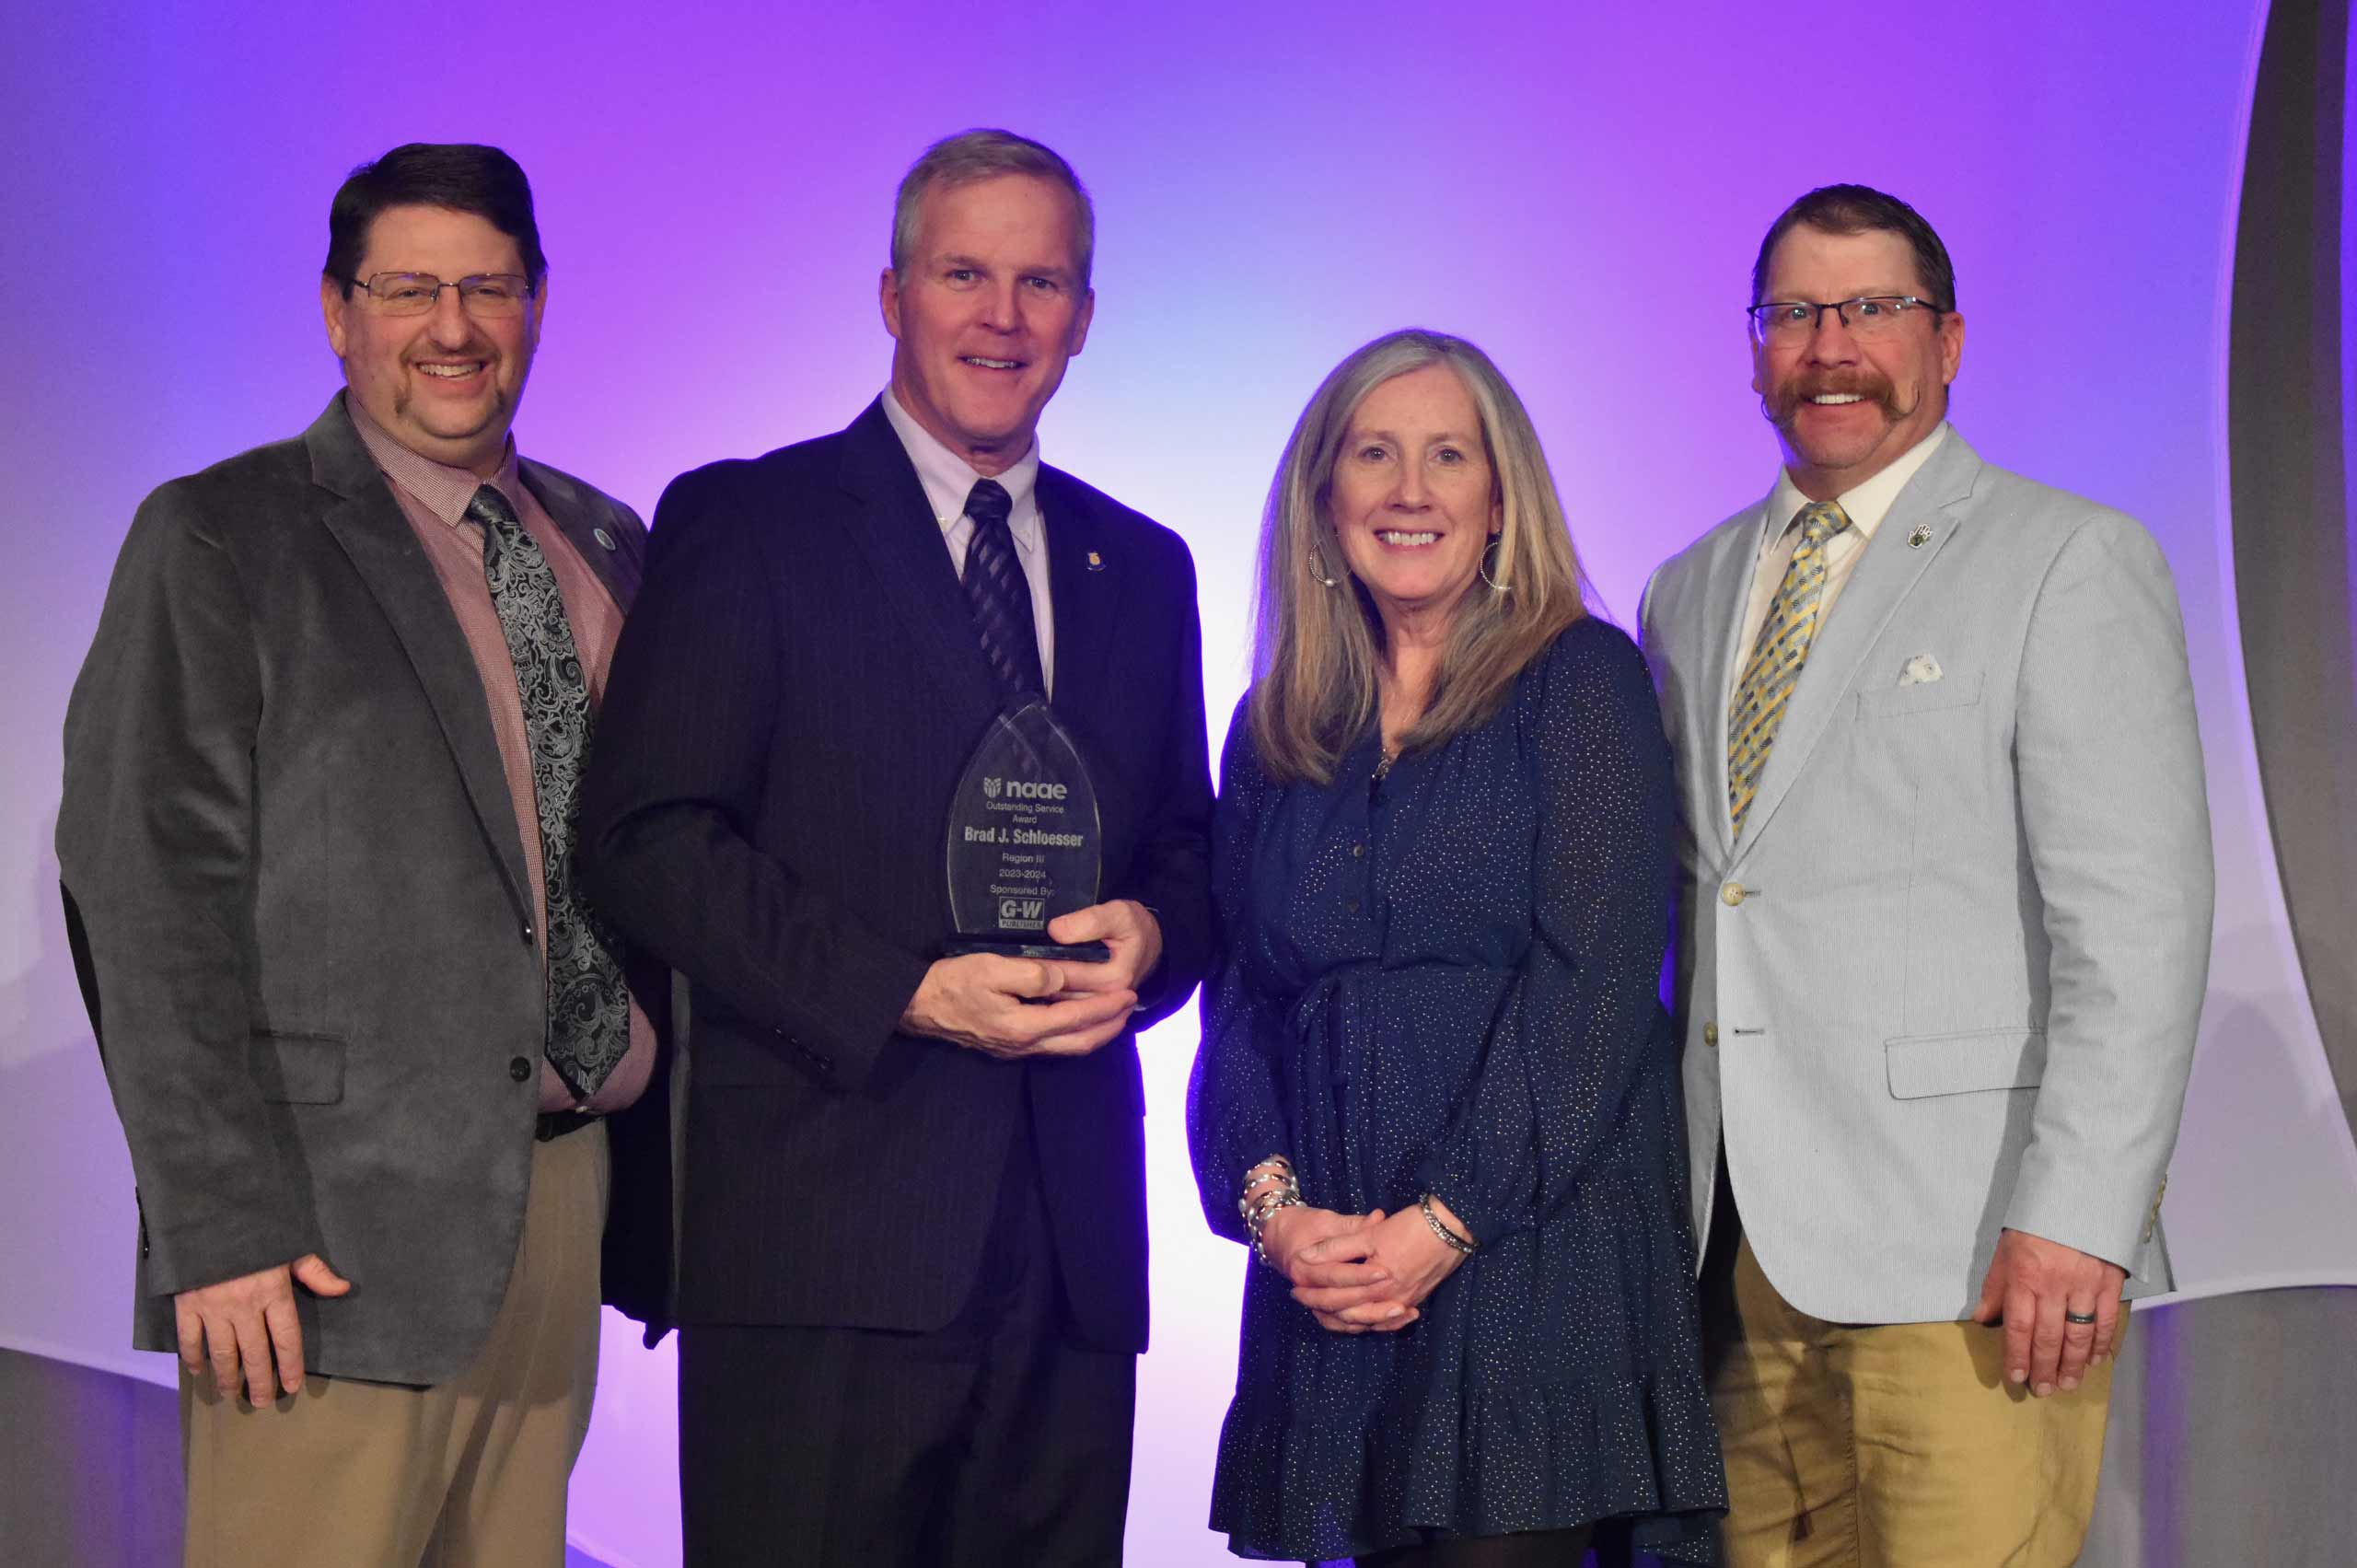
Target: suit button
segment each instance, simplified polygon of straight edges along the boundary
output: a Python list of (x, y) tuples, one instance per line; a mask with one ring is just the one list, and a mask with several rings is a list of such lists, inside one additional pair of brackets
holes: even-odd
[(517, 1056), (511, 1060), (508, 1069), (512, 1080), (518, 1083), (523, 1083), (530, 1077), (532, 1069), (528, 1058)]
[(1363, 858), (1365, 853), (1365, 845), (1362, 843), (1353, 843), (1351, 852), (1353, 858)]
[(1715, 1021), (1707, 1021), (1703, 1027), (1702, 1039), (1705, 1045), (1709, 1047), (1716, 1047), (1719, 1042), (1719, 1030)]
[(1721, 890), (1721, 897), (1724, 903), (1730, 907), (1739, 906), (1747, 898), (1747, 889), (1739, 883), (1731, 882), (1724, 885)]

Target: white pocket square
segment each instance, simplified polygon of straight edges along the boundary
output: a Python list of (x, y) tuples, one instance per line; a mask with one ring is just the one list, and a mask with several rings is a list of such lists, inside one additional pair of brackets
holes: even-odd
[(1944, 673), (1937, 660), (1929, 655), (1918, 655), (1910, 658), (1903, 667), (1898, 681), (1899, 687), (1935, 682), (1943, 679)]

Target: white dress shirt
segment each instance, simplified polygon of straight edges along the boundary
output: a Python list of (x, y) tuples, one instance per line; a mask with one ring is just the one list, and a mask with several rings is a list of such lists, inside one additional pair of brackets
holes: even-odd
[(1029, 589), (1041, 672), (1051, 697), (1054, 681), (1054, 627), (1043, 521), (1035, 494), (1039, 461), (1038, 439), (1014, 466), (995, 476), (982, 475), (909, 416), (888, 386), (881, 398), (886, 415), (912, 462), (948, 551), (953, 569), (961, 578), (974, 525), (964, 510), (973, 484), (988, 476), (1007, 491), (1013, 505), (1007, 523)]
[[(1826, 579), (1817, 614), (1820, 634), (1851, 573), (1903, 488), (1941, 444), (1950, 428), (1945, 421), (1906, 453), (1859, 486), (1836, 497), (1852, 526), (1827, 541)], [(1768, 502), (1760, 548), (1737, 647), (1742, 650), (1730, 674), (1729, 703), (1766, 621), (1772, 601), (1801, 538), (1792, 523), (1809, 501), (1797, 488), (1787, 470), (1781, 469)]]

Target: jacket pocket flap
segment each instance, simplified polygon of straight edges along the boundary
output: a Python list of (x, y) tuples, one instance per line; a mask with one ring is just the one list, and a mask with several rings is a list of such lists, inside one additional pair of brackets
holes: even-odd
[(2044, 1030), (2017, 1028), (1935, 1036), (1902, 1037), (1885, 1041), (1888, 1090), (1894, 1098), (1913, 1098), (1978, 1091), (2036, 1086), (2042, 1079), (2047, 1043)]
[(1981, 700), (1982, 678), (1979, 672), (1946, 676), (1939, 679), (1863, 691), (1858, 693), (1857, 715), (1861, 722), (1975, 705)]
[(250, 1068), (263, 1098), (274, 1103), (324, 1104), (340, 1102), (343, 1094), (346, 1049), (344, 1040), (335, 1036), (271, 1032), (253, 1035), (250, 1046)]

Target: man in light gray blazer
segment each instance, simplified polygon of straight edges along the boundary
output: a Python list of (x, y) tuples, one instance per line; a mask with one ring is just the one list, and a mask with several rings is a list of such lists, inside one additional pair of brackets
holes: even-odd
[(1985, 464), (1945, 418), (1965, 338), (1945, 247), (1911, 207), (1864, 186), (1831, 186), (1800, 198), (1768, 232), (1753, 274), (1753, 383), (1785, 455), (1773, 489), (1660, 568), (1645, 593), (1643, 625), (1680, 771), (1683, 886), (1678, 970), (1697, 1234), (1711, 1238), (1702, 1275), (1713, 1385), (1730, 1477), (1730, 1560), (1746, 1564), (2066, 1564), (2076, 1557), (2092, 1506), (2123, 1296), (2169, 1287), (2157, 1213), (2189, 1071), (2207, 967), (2212, 883), (2203, 775), (2181, 624), (2166, 563), (2132, 518)]
[(562, 1564), (566, 1479), (585, 1432), (597, 1369), (599, 1294), (648, 1311), (647, 1281), (600, 1266), (610, 1190), (641, 1187), (606, 1122), (650, 1081), (666, 976), (631, 959), (572, 891), (572, 792), (644, 543), (637, 517), (591, 486), (517, 455), (509, 430), (537, 343), (548, 275), (523, 170), (493, 147), (408, 145), (356, 170), (335, 196), (319, 302), (346, 384), (305, 433), (163, 485), (133, 521), (68, 712), (58, 850), (75, 958), (138, 1185), (137, 1345), (179, 1353), (191, 1564)]

